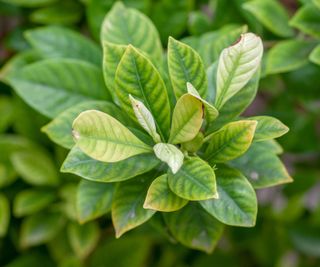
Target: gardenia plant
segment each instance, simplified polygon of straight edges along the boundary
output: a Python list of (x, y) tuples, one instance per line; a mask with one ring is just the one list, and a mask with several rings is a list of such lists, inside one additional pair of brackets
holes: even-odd
[[(148, 18), (136, 10), (127, 8), (118, 2), (106, 16), (101, 29), (101, 40), (103, 47), (103, 79), (99, 69), (101, 57), (99, 48), (83, 37), (69, 30), (57, 27), (41, 28), (27, 32), (26, 36), (30, 43), (45, 58), (10, 74), (9, 80), (19, 95), (34, 108), (54, 120), (43, 129), (53, 141), (71, 150), (62, 166), (61, 171), (75, 174), (84, 178), (79, 185), (77, 196), (77, 210), (79, 221), (83, 223), (101, 216), (110, 210), (117, 237), (149, 220), (156, 212), (160, 215), (153, 218), (153, 223), (170, 233), (176, 240), (189, 247), (211, 252), (222, 234), (224, 225), (251, 227), (255, 225), (257, 210), (257, 201), (254, 188), (261, 188), (292, 181), (278, 157), (282, 149), (273, 139), (282, 136), (289, 129), (278, 120), (269, 116), (239, 117), (255, 96), (258, 86), (260, 65), (263, 53), (262, 39), (252, 33), (243, 33), (235, 43), (221, 51), (219, 60), (206, 69), (200, 56), (189, 46), (173, 38), (169, 38), (166, 63), (163, 62), (161, 43), (156, 29)], [(54, 55), (46, 58), (48, 53)]]

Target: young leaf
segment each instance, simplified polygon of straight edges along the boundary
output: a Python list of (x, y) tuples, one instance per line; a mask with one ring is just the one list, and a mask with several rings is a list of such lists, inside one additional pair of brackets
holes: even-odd
[(270, 151), (270, 147), (268, 142), (260, 142), (256, 143), (253, 143), (249, 150), (242, 156), (230, 162), (231, 166), (239, 169), (256, 189), (269, 187), (285, 183), (292, 182), (292, 178), (291, 178), (282, 162), (274, 152)]
[(168, 180), (170, 188), (174, 193), (183, 198), (190, 200), (203, 200), (211, 198), (218, 198), (218, 195), (216, 187), (216, 181), (215, 174), (213, 170), (206, 162), (201, 159), (197, 157), (192, 157), (185, 160), (182, 166), (179, 171), (175, 174), (169, 172)]
[(9, 78), (11, 84), (19, 96), (23, 98), (29, 105), (41, 113), (51, 118), (55, 117), (64, 110), (81, 102), (93, 99), (107, 100), (111, 98), (104, 84), (102, 73), (97, 67), (87, 62), (71, 59), (48, 59), (31, 64), (12, 74)]
[(142, 102), (137, 100), (133, 97), (129, 95), (130, 100), (132, 104), (133, 109), (137, 119), (140, 124), (149, 134), (153, 139), (155, 143), (157, 143), (161, 142), (161, 138), (157, 132), (155, 122), (153, 117), (151, 113), (145, 106)]
[(58, 57), (61, 58), (73, 58), (83, 60), (94, 64), (100, 67), (101, 63), (102, 54), (100, 48), (94, 43), (80, 34), (74, 31), (70, 30), (66, 28), (55, 26), (47, 26), (26, 31), (25, 36), (29, 43), (38, 51), (39, 51), (44, 58)]
[(309, 57), (309, 60), (315, 64), (320, 65), (320, 45), (317, 45), (319, 46), (315, 46), (317, 47), (313, 49)]
[(220, 167), (216, 170), (217, 180), (217, 186), (219, 195), (219, 199), (211, 199), (200, 202), (201, 206), (210, 214), (223, 223), (228, 225), (250, 227), (255, 225), (257, 213), (257, 200), (255, 192), (251, 185), (243, 175), (238, 171), (230, 168)]
[(82, 179), (78, 186), (77, 195), (77, 216), (80, 223), (84, 223), (91, 220), (95, 219), (105, 214), (111, 210), (112, 199), (114, 192), (114, 185), (112, 184), (99, 183), (83, 180)]
[(187, 142), (181, 144), (183, 150), (185, 150), (192, 153), (196, 153), (202, 146), (204, 141), (204, 136), (202, 132), (199, 132), (194, 139), (191, 140)]
[(294, 39), (292, 40), (283, 41), (278, 43), (268, 52), (266, 62), (266, 67), (265, 71), (267, 75), (279, 73), (292, 71), (297, 69), (307, 64), (308, 62), (308, 56), (313, 48), (315, 43), (302, 40), (296, 40)]
[(98, 242), (100, 233), (99, 228), (96, 222), (92, 222), (82, 225), (80, 225), (76, 223), (71, 222), (68, 226), (67, 231), (70, 243), (71, 246), (76, 255), (81, 259), (85, 259), (94, 249)]
[(150, 154), (142, 154), (138, 155), (116, 162), (110, 163), (98, 161), (88, 156), (79, 148), (75, 145), (69, 153), (62, 166), (61, 169), (62, 172), (72, 173), (82, 177), (88, 180), (96, 182), (117, 182), (127, 180), (144, 173), (149, 171), (158, 165), (160, 162), (154, 155)]
[(151, 152), (151, 148), (138, 139), (133, 133), (117, 120), (105, 113), (93, 110), (87, 110), (89, 111), (82, 112), (75, 120), (73, 124), (73, 133), (77, 146), (85, 153), (94, 159), (106, 162), (116, 162), (139, 154)]
[(27, 190), (24, 190), (19, 192), (16, 196), (13, 203), (13, 212), (16, 217), (21, 217), (26, 215), (30, 215), (39, 211), (45, 208), (46, 207), (55, 200), (56, 197), (54, 193), (47, 190), (42, 190), (31, 189)]
[(120, 2), (116, 2), (110, 11), (106, 16), (103, 22), (101, 32), (101, 40), (111, 43), (119, 45), (126, 45), (131, 44), (145, 52), (153, 58), (156, 62), (160, 62), (162, 59), (162, 48), (158, 32), (149, 18), (142, 13), (134, 9), (127, 8)]
[(1, 194), (0, 195), (0, 238), (5, 236), (7, 232), (10, 220), (10, 205), (8, 200), (5, 195)]
[(205, 156), (207, 160), (210, 164), (229, 161), (242, 155), (248, 149), (252, 142), (256, 127), (257, 121), (244, 120), (240, 121), (232, 122), (223, 127), (218, 131), (211, 134), (204, 139), (209, 140), (208, 146), (205, 151)]
[(176, 173), (181, 167), (183, 163), (184, 156), (182, 152), (175, 146), (171, 144), (159, 143), (153, 147), (155, 155), (162, 161), (167, 163), (173, 173)]
[(136, 118), (128, 95), (130, 94), (135, 98), (140, 99), (147, 107), (153, 116), (159, 133), (163, 141), (166, 140), (170, 127), (170, 105), (165, 85), (159, 73), (148, 59), (139, 52), (133, 47), (129, 45), (124, 54), (118, 66), (115, 79), (116, 87), (116, 92), (121, 106), (126, 113), (136, 120)]
[(262, 141), (277, 138), (285, 134), (289, 131), (289, 128), (285, 125), (279, 120), (275, 118), (268, 116), (257, 116), (248, 118), (246, 118), (250, 120), (257, 121), (258, 123), (254, 134), (254, 138), (253, 141)]
[(245, 33), (247, 34), (242, 34), (240, 40), (235, 44), (223, 50), (220, 56), (218, 65), (217, 76), (216, 98), (215, 101), (216, 106), (219, 110), (223, 106), (225, 102), (233, 96), (245, 86), (252, 77), (259, 67), (263, 52), (263, 45), (261, 39), (253, 33)]
[(168, 48), (168, 64), (170, 77), (171, 81), (176, 97), (179, 98), (186, 93), (186, 83), (189, 82), (193, 84), (199, 91), (201, 97), (205, 99), (207, 95), (207, 86), (208, 88), (206, 73), (201, 59), (197, 52), (190, 47), (183, 43), (178, 41), (171, 37), (169, 37)]
[(246, 2), (241, 6), (248, 11), (271, 32), (281, 37), (289, 37), (293, 36), (294, 32), (292, 28), (290, 28), (288, 23), (289, 21), (289, 16), (286, 10), (278, 1), (274, 0), (255, 0)]
[(150, 173), (138, 177), (131, 181), (120, 183), (116, 190), (112, 205), (112, 219), (116, 232), (116, 237), (118, 238), (126, 232), (142, 224), (151, 218), (156, 211), (151, 210), (143, 209), (143, 204), (146, 196), (147, 190), (150, 184), (151, 176), (155, 175)]
[(210, 253), (213, 251), (219, 240), (223, 232), (223, 225), (215, 219), (208, 213), (204, 210), (196, 203), (192, 203), (179, 210), (175, 212), (165, 213), (164, 216), (167, 225), (170, 231), (175, 238), (184, 245), (191, 248), (201, 250)]
[(201, 127), (203, 120), (203, 106), (201, 101), (197, 98), (190, 94), (186, 94), (181, 96), (177, 102), (173, 112), (172, 123), (170, 132), (169, 143), (177, 144), (189, 141), (193, 139), (198, 133)]
[(185, 199), (181, 198), (172, 192), (169, 187), (168, 182), (168, 176), (169, 175), (165, 174), (158, 177), (153, 181), (148, 190), (147, 195), (143, 207), (146, 209), (157, 210), (155, 211), (170, 212), (175, 211), (180, 209), (189, 202)]

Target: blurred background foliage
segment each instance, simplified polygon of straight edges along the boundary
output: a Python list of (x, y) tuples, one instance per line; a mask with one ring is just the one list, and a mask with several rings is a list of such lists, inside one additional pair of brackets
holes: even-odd
[[(295, 181), (291, 184), (258, 191), (259, 209), (257, 224), (254, 228), (228, 228), (218, 246), (212, 255), (190, 250), (170, 242), (170, 236), (162, 232), (161, 223), (156, 216), (147, 224), (115, 240), (109, 215), (81, 226), (76, 223), (75, 214), (77, 177), (60, 173), (59, 168), (66, 154), (65, 150), (51, 143), (39, 129), (49, 121), (27, 106), (11, 89), (5, 82), (5, 74), (35, 60), (40, 56), (31, 51), (23, 35), (24, 30), (44, 25), (57, 24), (72, 28), (98, 41), (101, 21), (115, 1), (107, 0), (0, 0), (0, 64), (1, 68), (0, 76), (0, 174), (0, 266), (16, 267), (41, 266), (59, 266), (176, 267), (242, 266), (311, 267), (320, 266), (320, 68), (320, 1), (316, 0), (229, 0), (124, 0), (124, 4), (138, 9), (148, 15), (159, 30), (162, 42), (166, 44), (169, 35), (182, 40), (196, 49), (203, 57), (207, 66), (216, 60), (222, 48), (231, 44), (240, 33), (248, 29), (262, 36), (266, 50), (258, 96), (245, 115), (269, 115), (277, 117), (290, 127), (290, 133), (278, 140), (285, 150), (283, 158)], [(25, 52), (15, 57), (16, 52)]]

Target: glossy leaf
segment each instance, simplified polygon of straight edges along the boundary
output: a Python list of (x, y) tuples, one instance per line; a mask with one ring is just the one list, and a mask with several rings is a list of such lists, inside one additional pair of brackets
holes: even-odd
[(196, 51), (195, 51), (190, 47), (183, 43), (178, 41), (171, 37), (170, 36), (168, 44), (168, 64), (171, 82), (175, 93), (176, 97), (179, 98), (187, 92), (186, 84), (188, 82), (192, 83), (199, 92), (200, 96), (205, 99), (207, 95), (207, 87), (208, 87), (206, 74), (202, 60)]
[(47, 26), (26, 31), (25, 36), (29, 43), (38, 51), (40, 51), (41, 55), (46, 58), (56, 57), (63, 58), (73, 58), (83, 60), (94, 64), (100, 67), (101, 63), (102, 54), (100, 48), (95, 44), (91, 41), (80, 34), (74, 31), (70, 30), (66, 28), (55, 26)]
[(154, 174), (150, 173), (138, 177), (131, 181), (124, 182), (119, 185), (116, 190), (112, 205), (112, 218), (113, 224), (115, 228), (116, 234), (117, 239), (126, 232), (142, 224), (151, 218), (156, 211), (144, 209), (143, 205), (147, 192), (149, 186), (151, 181), (150, 177), (154, 177)]
[(286, 10), (278, 1), (274, 0), (256, 0), (250, 1), (242, 5), (243, 8), (248, 11), (271, 32), (279, 36), (284, 37), (290, 37), (294, 34), (293, 30), (289, 26), (289, 16)]
[(106, 16), (103, 22), (101, 32), (101, 40), (106, 41), (110, 43), (121, 45), (126, 45), (131, 44), (136, 47), (140, 49), (150, 55), (156, 62), (161, 61), (162, 55), (162, 48), (158, 32), (149, 18), (140, 12), (134, 9), (126, 8), (121, 2), (117, 2)]
[(66, 109), (75, 105), (81, 102), (93, 99), (107, 100), (111, 98), (104, 84), (102, 74), (98, 68), (89, 63), (72, 59), (48, 59), (27, 66), (10, 76), (10, 82), (19, 96), (23, 98), (29, 105), (37, 110), (41, 113), (49, 117), (53, 118)]
[(197, 98), (190, 94), (186, 94), (181, 96), (177, 102), (173, 112), (172, 123), (170, 133), (169, 142), (173, 144), (177, 144), (189, 141), (193, 139), (198, 133), (202, 125), (203, 119), (203, 105), (201, 101)]
[(190, 200), (203, 200), (211, 198), (218, 198), (218, 195), (216, 187), (216, 179), (215, 174), (213, 170), (206, 162), (201, 159), (197, 157), (192, 157), (185, 160), (182, 166), (179, 171), (175, 174), (169, 172), (168, 180), (170, 188), (174, 193), (183, 198)]
[(211, 199), (200, 202), (201, 206), (210, 214), (223, 223), (228, 225), (250, 227), (255, 225), (257, 213), (257, 200), (255, 192), (248, 180), (238, 171), (230, 168), (220, 167), (216, 170), (217, 180), (217, 186), (219, 195), (219, 199)]
[(320, 45), (317, 45), (319, 46), (315, 46), (317, 47), (313, 49), (309, 57), (310, 61), (318, 65), (320, 65)]
[(223, 232), (223, 225), (215, 219), (208, 213), (197, 204), (193, 203), (194, 204), (189, 204), (185, 207), (178, 211), (164, 214), (165, 221), (170, 231), (175, 238), (184, 245), (191, 248), (201, 250), (210, 253), (213, 251), (219, 240)]
[(81, 180), (77, 192), (77, 213), (79, 222), (82, 223), (95, 219), (105, 214), (111, 210), (111, 206), (114, 189), (114, 185), (112, 184), (99, 183), (83, 180)]
[(117, 68), (115, 81), (116, 83), (116, 92), (121, 105), (122, 109), (134, 119), (136, 119), (129, 97), (129, 94), (142, 101), (149, 110), (153, 116), (157, 127), (158, 132), (163, 140), (165, 140), (169, 131), (170, 125), (170, 108), (169, 101), (165, 85), (159, 73), (148, 59), (145, 57), (133, 47), (129, 45), (124, 54)]
[(133, 133), (117, 120), (105, 113), (93, 110), (87, 110), (89, 111), (82, 112), (75, 120), (73, 124), (73, 135), (76, 141), (77, 146), (85, 153), (94, 159), (106, 162), (116, 162), (139, 154), (151, 152), (151, 148), (136, 137)]
[(207, 160), (210, 164), (221, 162), (225, 162), (231, 160), (240, 156), (248, 149), (252, 142), (257, 124), (257, 121), (243, 120), (241, 121), (232, 122), (226, 125), (218, 131), (213, 133), (206, 137), (206, 140), (209, 140), (208, 145), (205, 151), (205, 156)]
[(242, 34), (240, 40), (235, 44), (223, 50), (220, 56), (217, 71), (217, 82), (215, 103), (217, 108), (221, 109), (225, 102), (242, 89), (252, 77), (259, 67), (263, 52), (263, 46), (260, 38), (252, 33), (245, 33), (247, 34)]
[(168, 175), (164, 174), (156, 178), (151, 184), (148, 190), (147, 195), (143, 207), (146, 209), (157, 210), (155, 211), (170, 212), (175, 211), (180, 209), (189, 202), (185, 199), (181, 198), (172, 192), (168, 184)]
[(159, 143), (153, 147), (153, 148), (155, 155), (162, 161), (167, 163), (173, 173), (176, 173), (181, 167), (183, 163), (184, 157), (183, 153), (175, 146), (171, 144)]
[(254, 188), (262, 188), (269, 187), (285, 183), (292, 182), (292, 179), (288, 173), (285, 167), (281, 161), (276, 154), (271, 152), (268, 143), (262, 142), (254, 143), (246, 153), (242, 156), (230, 162), (230, 165), (240, 170), (250, 182)]
[(2, 194), (0, 194), (0, 237), (4, 237), (6, 234), (9, 226), (10, 218), (10, 207), (9, 202), (6, 196)]

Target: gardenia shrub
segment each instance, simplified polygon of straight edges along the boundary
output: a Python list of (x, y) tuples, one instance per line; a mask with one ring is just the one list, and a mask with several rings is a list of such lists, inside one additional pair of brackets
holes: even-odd
[(19, 96), (35, 109), (53, 120), (42, 129), (53, 141), (70, 151), (61, 168), (62, 172), (75, 174), (83, 178), (77, 190), (77, 217), (81, 224), (102, 216), (111, 210), (112, 219), (117, 237), (147, 221), (157, 212), (161, 215), (156, 218), (159, 227), (169, 231), (173, 238), (186, 246), (208, 252), (212, 251), (223, 233), (224, 225), (251, 227), (255, 225), (257, 209), (256, 189), (267, 187), (292, 181), (278, 156), (283, 151), (274, 139), (286, 133), (289, 129), (277, 119), (267, 116), (244, 117), (240, 116), (253, 100), (258, 87), (263, 47), (261, 39), (253, 33), (245, 33), (243, 26), (238, 40), (230, 45), (228, 36), (221, 39), (217, 49), (219, 59), (206, 68), (199, 54), (189, 46), (170, 37), (168, 43), (167, 58), (163, 58), (163, 50), (157, 30), (145, 15), (118, 2), (105, 17), (101, 30), (102, 53), (97, 45), (76, 32), (60, 27), (45, 27), (27, 31), (26, 38), (41, 59), (18, 70), (8, 70), (7, 79)]

